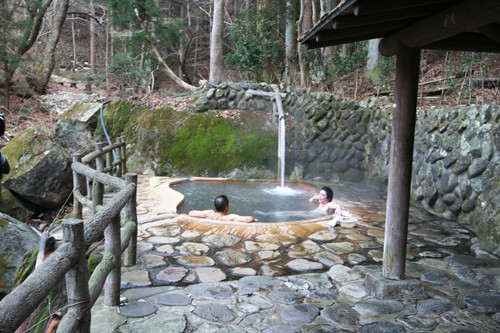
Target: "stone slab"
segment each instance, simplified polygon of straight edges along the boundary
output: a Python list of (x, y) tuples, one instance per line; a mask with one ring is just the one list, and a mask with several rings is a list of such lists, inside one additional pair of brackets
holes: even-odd
[(427, 298), (426, 293), (421, 281), (415, 279), (393, 280), (387, 279), (382, 276), (381, 272), (370, 271), (366, 273), (366, 277), (364, 283), (365, 288), (367, 289), (368, 293), (378, 299), (423, 299)]

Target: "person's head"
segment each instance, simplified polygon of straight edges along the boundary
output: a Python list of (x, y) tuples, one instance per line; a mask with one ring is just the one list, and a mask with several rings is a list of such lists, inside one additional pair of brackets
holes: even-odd
[(228, 207), (229, 202), (227, 197), (225, 195), (221, 195), (217, 197), (216, 197), (214, 201), (215, 210), (218, 212), (225, 212), (227, 206)]
[[(326, 202), (331, 202), (333, 198), (333, 192), (331, 188), (327, 187), (323, 187), (320, 191), (320, 198), (321, 198), (325, 198)], [(322, 200), (320, 199), (320, 203)]]

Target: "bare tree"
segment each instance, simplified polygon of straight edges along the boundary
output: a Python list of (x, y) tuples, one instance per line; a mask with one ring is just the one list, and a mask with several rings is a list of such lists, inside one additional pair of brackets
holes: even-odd
[(35, 75), (34, 89), (37, 93), (41, 94), (45, 93), (46, 88), (55, 65), (55, 53), (57, 44), (59, 40), (64, 22), (65, 21), (69, 5), (69, 0), (58, 0), (54, 21), (54, 26), (46, 45), (45, 52), (45, 56), (38, 69)]
[(223, 61), (223, 45), (224, 13), (224, 0), (214, 0), (213, 19), (212, 29), (211, 33), (210, 50), (210, 70), (209, 81), (213, 83), (218, 84), (223, 81), (223, 70), (224, 66)]
[(0, 65), (2, 72), (0, 80), (0, 86), (4, 86), (5, 105), (6, 109), (10, 110), (10, 100), (9, 89), (14, 75), (21, 62), (23, 56), (31, 49), (38, 37), (47, 10), (51, 4), (53, 0), (43, 0), (35, 7), (23, 1), (9, 1), (5, 0), (0, 2), (1, 19), (0, 20), (0, 34), (3, 36), (0, 39)]
[(296, 1), (292, 0), (287, 0), (286, 5), (286, 22), (285, 41), (286, 59), (285, 70), (286, 82), (291, 83), (291, 79), (296, 71), (296, 66), (297, 44), (297, 39), (296, 18), (297, 11), (295, 7)]

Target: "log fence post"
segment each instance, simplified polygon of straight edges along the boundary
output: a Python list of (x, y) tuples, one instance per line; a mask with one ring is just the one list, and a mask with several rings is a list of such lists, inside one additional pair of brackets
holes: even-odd
[[(131, 237), (127, 248), (124, 255), (124, 262), (125, 266), (132, 266), (136, 264), (137, 250), (137, 219), (136, 196), (137, 190), (131, 198), (127, 203), (125, 207), (125, 221), (135, 221), (136, 227), (134, 232)], [(138, 176), (134, 173), (126, 173), (126, 184), (134, 183), (137, 189), (137, 181)]]
[(120, 225), (120, 214), (118, 213), (112, 220), (105, 230), (105, 252), (110, 254), (116, 264), (109, 274), (106, 279), (104, 290), (104, 304), (111, 306), (118, 306), (120, 297), (121, 271), (120, 262), (121, 264), (121, 248)]
[[(82, 219), (82, 215), (83, 209), (82, 205), (75, 194), (76, 191), (81, 191), (79, 192), (83, 194), (84, 181), (84, 177), (77, 172), (73, 170), (73, 214), (74, 218), (78, 219)], [(82, 158), (82, 154), (78, 153), (74, 153), (72, 157), (74, 163), (77, 162), (81, 163)]]
[[(97, 210), (97, 206), (103, 204), (104, 187), (105, 186), (94, 179), (93, 182), (92, 205), (94, 215), (95, 214)], [(103, 168), (103, 159), (102, 157), (103, 143), (97, 143), (96, 146), (96, 151), (100, 152), (100, 154), (96, 157), (95, 162), (97, 171), (102, 172)]]
[(119, 164), (118, 163), (117, 168), (116, 177), (121, 177), (126, 173), (123, 173), (122, 166), (122, 147), (121, 145), (122, 141), (122, 137), (119, 137), (117, 140), (118, 147), (116, 149), (116, 160)]
[(69, 310), (63, 318), (58, 328), (58, 332), (77, 332), (86, 333), (90, 332), (91, 315), (90, 298), (87, 276), (88, 276), (87, 263), (85, 255), (85, 238), (83, 220), (70, 219), (63, 222), (63, 239), (65, 243), (71, 243), (73, 247), (77, 250), (78, 256), (77, 260), (73, 267), (66, 273), (66, 286)]
[(126, 174), (127, 172), (126, 159), (127, 161), (126, 145), (125, 138), (126, 137), (122, 136), (120, 137), (119, 137), (121, 145), (121, 157), (122, 155), (121, 164), (121, 170), (122, 174)]

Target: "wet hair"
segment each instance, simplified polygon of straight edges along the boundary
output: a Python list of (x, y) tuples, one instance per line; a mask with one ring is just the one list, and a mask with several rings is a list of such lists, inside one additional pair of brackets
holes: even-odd
[(331, 202), (333, 198), (333, 192), (331, 188), (327, 187), (324, 187), (320, 189), (324, 191), (325, 191), (328, 202)]
[(216, 198), (215, 198), (214, 202), (215, 210), (218, 212), (223, 212), (225, 208), (228, 204), (229, 203), (228, 199), (225, 195), (221, 195)]

